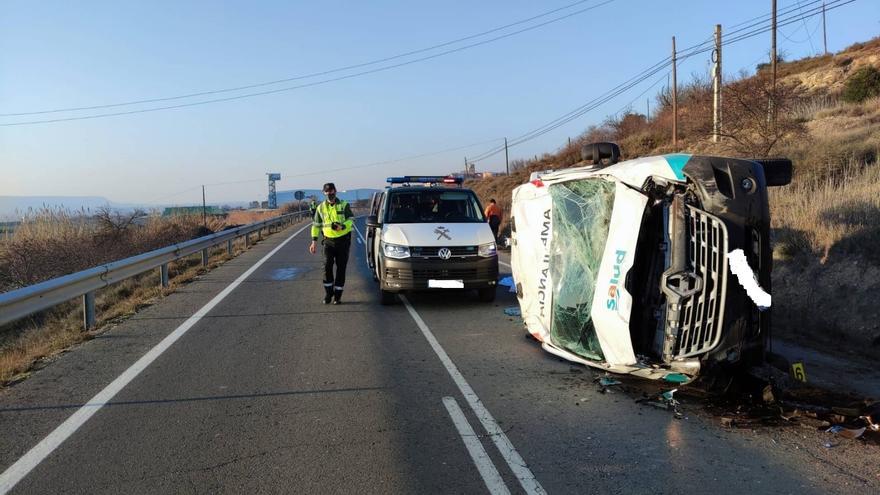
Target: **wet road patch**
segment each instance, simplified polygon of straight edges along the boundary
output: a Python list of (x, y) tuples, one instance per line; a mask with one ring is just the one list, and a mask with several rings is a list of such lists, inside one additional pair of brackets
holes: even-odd
[(286, 267), (273, 270), (270, 276), (271, 280), (278, 281), (283, 281), (292, 280), (307, 270), (299, 267)]

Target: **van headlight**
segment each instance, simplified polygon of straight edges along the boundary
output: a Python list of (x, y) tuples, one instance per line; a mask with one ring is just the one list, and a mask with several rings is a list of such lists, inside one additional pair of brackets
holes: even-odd
[(410, 252), (409, 247), (405, 246), (383, 243), (383, 251), (384, 255), (388, 258), (399, 259), (406, 258), (410, 257)]
[(492, 243), (483, 244), (479, 246), (478, 251), (478, 255), (482, 257), (493, 257), (497, 255), (497, 250), (496, 245), (493, 241)]

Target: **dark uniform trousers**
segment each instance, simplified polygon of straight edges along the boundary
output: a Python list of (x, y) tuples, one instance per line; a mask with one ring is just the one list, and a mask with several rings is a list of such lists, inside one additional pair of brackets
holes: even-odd
[[(337, 290), (342, 290), (345, 284), (346, 268), (349, 256), (351, 241), (351, 232), (343, 236), (335, 238), (329, 238), (325, 237), (323, 242), (324, 268), (324, 278), (323, 282), (325, 287), (332, 287)], [(334, 277), (334, 263), (336, 267), (336, 272)]]

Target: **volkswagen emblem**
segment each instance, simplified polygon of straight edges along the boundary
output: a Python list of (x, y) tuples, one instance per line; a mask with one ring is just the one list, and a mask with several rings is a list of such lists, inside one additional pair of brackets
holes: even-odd
[(452, 254), (450, 249), (446, 248), (442, 248), (438, 251), (438, 255), (440, 259), (446, 260), (450, 259)]

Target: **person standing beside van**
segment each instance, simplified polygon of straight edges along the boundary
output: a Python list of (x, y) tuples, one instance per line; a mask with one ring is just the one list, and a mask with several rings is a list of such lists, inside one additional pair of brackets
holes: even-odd
[(491, 230), (497, 242), (499, 228), (501, 221), (502, 212), (500, 207), (497, 205), (496, 201), (493, 197), (489, 202), (489, 205), (485, 209), (484, 213)]
[(341, 298), (345, 282), (345, 275), (351, 244), (351, 234), (354, 216), (348, 203), (336, 197), (336, 186), (332, 183), (325, 183), (322, 189), (327, 199), (317, 205), (313, 219), (311, 230), (312, 241), (309, 247), (309, 252), (314, 255), (317, 250), (317, 243), (319, 235), (323, 235), (324, 276), (323, 283), (325, 291), (324, 304), (341, 304)]

